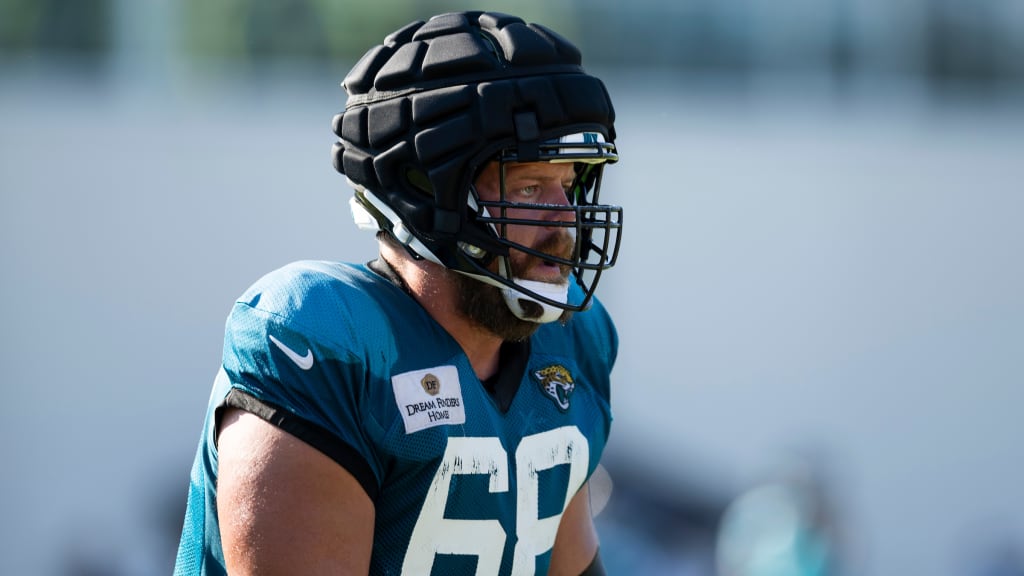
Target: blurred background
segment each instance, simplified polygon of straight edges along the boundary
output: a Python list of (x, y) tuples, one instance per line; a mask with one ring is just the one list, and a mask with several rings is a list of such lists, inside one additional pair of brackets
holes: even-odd
[(223, 323), (233, 299), (261, 274), (298, 258), (368, 261), (376, 253), (373, 237), (356, 231), (347, 213), (348, 188), (330, 165), (331, 117), (345, 105), (340, 82), (357, 57), (395, 28), (443, 11), (479, 8), (511, 12), (558, 30), (582, 47), (585, 67), (604, 78), (616, 104), (621, 162), (607, 172), (603, 196), (626, 207), (621, 264), (606, 276), (599, 294), (617, 319), (622, 345), (613, 388), (616, 420), (602, 475), (594, 480), (605, 561), (612, 574), (1021, 576), (1024, 572), (1024, 224), (1024, 3), (1019, 0), (731, 0), (401, 1), (281, 0), (0, 0), (0, 367), (4, 398), (0, 405), (0, 573), (81, 576), (170, 574), (182, 520), (188, 476), (221, 346)]

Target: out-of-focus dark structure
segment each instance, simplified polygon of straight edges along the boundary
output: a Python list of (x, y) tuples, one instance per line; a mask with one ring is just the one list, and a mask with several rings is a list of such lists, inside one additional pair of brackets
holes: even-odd
[[(663, 74), (704, 75), (742, 83), (743, 78), (783, 74), (825, 74), (845, 83), (848, 79), (886, 77), (923, 80), (934, 90), (953, 88), (1018, 91), (1024, 76), (1023, 8), (1014, 0), (979, 0), (967, 3), (950, 0), (916, 0), (895, 5), (877, 0), (787, 0), (771, 3), (743, 0), (725, 3), (712, 0), (639, 0), (625, 4), (608, 0), (579, 0), (555, 4), (529, 0), (507, 2), (507, 9), (553, 26), (578, 42), (592, 67), (658, 71)], [(128, 57), (123, 52), (156, 45), (179, 53), (161, 57), (185, 59), (188, 67), (218, 63), (228, 68), (258, 70), (274, 62), (332, 64), (351, 61), (380, 39), (380, 32), (439, 11), (469, 9), (467, 2), (394, 0), (381, 5), (315, 0), (235, 0), (213, 3), (196, 0), (147, 2), (142, 6), (123, 0), (4, 0), (0, 5), (0, 49), (5, 65), (24, 65), (25, 61), (46, 65), (60, 59), (84, 66), (94, 62), (96, 74), (103, 74), (112, 60)]]

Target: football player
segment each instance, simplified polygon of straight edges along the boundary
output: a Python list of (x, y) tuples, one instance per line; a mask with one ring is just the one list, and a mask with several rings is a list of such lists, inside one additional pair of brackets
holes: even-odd
[(366, 265), (306, 261), (293, 264), (264, 276), (238, 299), (227, 321), (222, 368), (216, 377), (194, 465), (175, 575), (336, 574), (454, 575), (603, 574), (586, 485), (601, 456), (610, 430), (609, 376), (618, 348), (613, 322), (593, 294), (602, 273), (616, 262), (622, 209), (598, 202), (603, 167), (617, 160), (612, 105), (603, 82), (583, 71), (578, 48), (551, 29), (500, 13), (467, 12), (442, 15), (401, 28), (365, 54), (343, 81), (348, 96), (344, 111), (334, 118), (334, 164), (354, 188), (352, 207), (358, 225), (377, 231), (380, 257)]

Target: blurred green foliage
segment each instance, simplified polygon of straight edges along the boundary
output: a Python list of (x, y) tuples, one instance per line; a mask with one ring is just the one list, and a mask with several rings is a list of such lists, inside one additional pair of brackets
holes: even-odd
[(113, 45), (112, 0), (0, 0), (0, 54), (20, 54), (34, 52), (57, 54), (73, 54), (96, 55), (108, 52)]
[[(808, 12), (805, 0), (784, 0), (767, 6), (711, 0), (630, 0), (429, 0), (0, 0), (0, 63), (53, 56), (100, 65), (114, 58), (141, 53), (141, 59), (186, 61), (187, 65), (257, 69), (269, 63), (349, 65), (395, 30), (411, 22), (445, 12), (471, 10), (506, 12), (549, 26), (574, 42), (584, 52), (584, 65), (718, 74), (741, 79), (762, 71), (804, 71), (840, 77), (882, 73), (985, 86), (1024, 81), (1024, 12), (1013, 5), (1022, 0), (979, 0), (966, 4), (957, 0), (922, 0), (910, 11), (881, 0), (823, 0)], [(861, 11), (892, 24), (881, 27), (857, 15)]]
[(452, 11), (471, 10), (495, 10), (513, 13), (529, 21), (539, 21), (568, 35), (568, 10), (573, 4), (534, 0), (495, 2), (467, 2), (436, 0), (394, 0), (374, 1), (302, 0), (183, 0), (184, 44), (188, 53), (197, 59), (220, 58), (250, 60), (289, 58), (324, 60), (355, 60), (373, 46), (382, 42), (385, 35), (415, 20), (424, 20), (435, 14)]

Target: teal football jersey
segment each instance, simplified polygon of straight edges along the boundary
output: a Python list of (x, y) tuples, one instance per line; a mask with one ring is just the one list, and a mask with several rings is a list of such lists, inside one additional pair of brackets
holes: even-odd
[(222, 368), (216, 377), (192, 473), (184, 527), (177, 557), (176, 576), (225, 574), (216, 509), (217, 451), (215, 441), (217, 418), (224, 406), (242, 407), (310, 443), (351, 472), (374, 502), (376, 518), (370, 573), (386, 575), (497, 575), (546, 574), (561, 513), (598, 464), (613, 421), (609, 404), (609, 377), (618, 347), (614, 326), (599, 301), (564, 324), (545, 324), (524, 346), (502, 348), (502, 377), (515, 379), (505, 388), (478, 379), (460, 346), (399, 286), (365, 266), (320, 262), (298, 262), (266, 275), (239, 298), (227, 320)]

